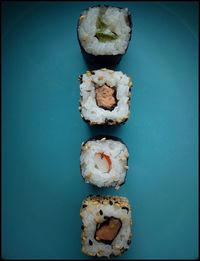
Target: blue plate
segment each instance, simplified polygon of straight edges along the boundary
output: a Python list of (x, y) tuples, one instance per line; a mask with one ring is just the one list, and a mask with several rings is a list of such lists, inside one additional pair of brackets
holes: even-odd
[[(133, 36), (127, 52), (117, 68), (133, 78), (133, 89), (131, 103), (131, 116), (127, 123), (119, 127), (90, 127), (81, 119), (79, 111), (79, 85), (78, 76), (86, 71), (87, 67), (81, 55), (76, 35), (77, 20), (82, 10), (100, 2), (14, 2), (3, 2), (2, 23), (2, 195), (2, 256), (7, 259), (35, 258), (46, 259), (87, 258), (81, 251), (80, 231), (81, 221), (79, 214), (81, 202), (88, 194), (121, 195), (129, 198), (133, 211), (133, 240), (129, 250), (120, 259), (162, 259), (172, 258), (185, 259), (198, 258), (198, 220), (197, 201), (198, 116), (198, 2), (104, 2), (108, 4), (129, 8), (133, 17)], [(112, 189), (98, 189), (84, 182), (80, 175), (79, 156), (81, 142), (96, 134), (111, 134), (120, 138), (128, 145), (130, 154), (129, 169), (126, 182), (119, 190)]]

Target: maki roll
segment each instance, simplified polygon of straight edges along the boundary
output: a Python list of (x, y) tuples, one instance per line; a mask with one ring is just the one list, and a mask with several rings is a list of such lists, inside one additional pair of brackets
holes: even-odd
[(83, 55), (88, 62), (94, 64), (112, 65), (116, 65), (120, 61), (122, 57), (125, 53), (128, 47), (131, 37), (132, 25), (130, 11), (126, 8), (120, 8), (109, 6), (94, 6), (96, 7), (91, 7), (84, 11), (79, 18), (77, 31), (79, 43)]
[(82, 202), (82, 206), (80, 211), (80, 215), (82, 219), (82, 249), (83, 253), (90, 256), (107, 257), (114, 256), (118, 256), (128, 249), (131, 242), (131, 226), (132, 222), (131, 217), (131, 208), (128, 199), (124, 197), (114, 196), (90, 196)]
[(126, 146), (120, 139), (113, 136), (97, 136), (90, 139), (81, 145), (81, 151), (80, 160), (81, 172), (82, 176), (86, 182), (99, 187), (115, 187), (115, 189), (119, 189), (120, 186), (125, 183), (125, 180), (128, 168), (128, 159), (129, 155), (128, 150)]
[(131, 89), (132, 83), (130, 77), (120, 71), (115, 71), (104, 68), (105, 69), (101, 69), (92, 71), (88, 71), (84, 74), (80, 76), (80, 107), (81, 117), (85, 120), (91, 125), (116, 125), (124, 122), (128, 119), (130, 112), (130, 103)]

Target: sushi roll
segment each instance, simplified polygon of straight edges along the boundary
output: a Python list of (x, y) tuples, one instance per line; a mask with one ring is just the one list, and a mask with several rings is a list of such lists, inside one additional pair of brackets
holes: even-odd
[(104, 68), (98, 70), (88, 71), (80, 76), (80, 105), (79, 109), (81, 114), (81, 117), (91, 125), (116, 125), (127, 121), (130, 113), (130, 102), (132, 81), (128, 76), (120, 71), (115, 71)]
[(128, 168), (128, 159), (129, 155), (128, 150), (126, 146), (120, 139), (113, 136), (96, 136), (83, 143), (81, 147), (80, 163), (81, 171), (82, 176), (86, 183), (89, 183), (96, 186), (101, 187), (115, 187), (115, 189), (119, 189), (120, 186), (125, 183), (126, 176)]
[(131, 228), (132, 223), (131, 214), (131, 208), (128, 199), (124, 197), (114, 196), (90, 196), (84, 200), (83, 199), (82, 206), (80, 211), (80, 215), (82, 219), (82, 233), (81, 237), (82, 241), (82, 252), (87, 255), (92, 256), (104, 257), (119, 256), (123, 254), (128, 249), (131, 242), (131, 235), (132, 237)]
[(77, 35), (82, 53), (87, 62), (91, 64), (108, 65), (114, 65), (118, 64), (122, 57), (126, 52), (131, 38), (132, 26), (131, 15), (128, 8), (120, 8), (109, 6), (103, 5), (91, 7), (83, 11), (79, 18), (78, 25)]

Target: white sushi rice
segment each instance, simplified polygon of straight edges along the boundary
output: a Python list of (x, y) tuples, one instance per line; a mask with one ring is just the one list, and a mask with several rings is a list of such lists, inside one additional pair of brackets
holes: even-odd
[[(96, 197), (88, 198), (82, 202), (87, 207), (82, 208), (80, 213), (82, 220), (84, 228), (82, 235), (82, 251), (86, 254), (92, 256), (104, 256), (108, 257), (112, 254), (116, 256), (120, 255), (129, 248), (130, 241), (131, 237), (131, 226), (132, 222), (131, 217), (131, 208), (127, 198), (123, 197), (108, 197), (108, 196), (101, 200), (102, 197)], [(94, 237), (97, 223), (101, 223), (105, 220), (104, 216), (117, 218), (121, 220), (122, 224), (121, 228), (119, 232), (116, 237), (110, 245), (102, 242), (97, 241)], [(92, 240), (92, 245), (88, 244), (89, 240)], [(111, 206), (109, 203), (110, 199), (113, 203)], [(100, 216), (100, 209), (104, 213)], [(116, 199), (119, 203), (114, 203)], [(127, 208), (121, 208), (125, 206)]]
[[(108, 7), (102, 6), (100, 7), (91, 7), (87, 10), (84, 11), (80, 19), (78, 30), (79, 39), (85, 51), (91, 54), (96, 55), (112, 55), (123, 54), (127, 48), (129, 42), (131, 30), (130, 26), (127, 22), (128, 18), (128, 8), (124, 8)], [(100, 9), (104, 9), (104, 13), (101, 18), (104, 24), (105, 24), (114, 32), (118, 35), (117, 39), (110, 41), (102, 42), (98, 40), (95, 36), (97, 31), (96, 25), (97, 17), (98, 19)]]
[[(81, 95), (80, 109), (82, 117), (90, 122), (90, 124), (105, 124), (109, 119), (110, 125), (123, 122), (128, 119), (130, 112), (129, 104), (131, 92), (130, 91), (132, 84), (130, 77), (120, 71), (115, 71), (107, 69), (96, 70), (89, 72), (89, 71), (82, 75), (82, 82), (80, 85), (80, 97)], [(116, 97), (118, 101), (116, 106), (112, 111), (104, 109), (98, 106), (96, 100), (95, 85), (103, 86), (103, 85), (106, 84), (110, 87), (116, 88)]]
[[(82, 145), (80, 160), (81, 168), (82, 175), (86, 183), (90, 183), (99, 187), (108, 187), (112, 186), (118, 189), (120, 185), (124, 183), (128, 166), (127, 167), (128, 161), (128, 157), (129, 155), (127, 147), (121, 142), (110, 139), (100, 140), (91, 140)], [(96, 166), (95, 159), (95, 153), (103, 152), (104, 154), (108, 155), (111, 161), (111, 168), (109, 172), (104, 172)]]

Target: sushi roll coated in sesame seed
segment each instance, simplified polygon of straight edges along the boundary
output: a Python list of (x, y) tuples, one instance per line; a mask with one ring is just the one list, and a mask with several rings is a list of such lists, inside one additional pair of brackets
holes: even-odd
[(97, 136), (99, 137), (94, 137), (82, 144), (81, 149), (80, 161), (81, 171), (82, 176), (86, 182), (99, 187), (114, 187), (115, 189), (119, 189), (121, 185), (125, 183), (126, 176), (128, 168), (128, 159), (129, 155), (128, 150), (125, 144), (119, 139), (113, 136)]
[(130, 246), (132, 233), (131, 232), (132, 219), (131, 216), (131, 208), (128, 199), (124, 197), (114, 196), (90, 196), (84, 200), (83, 200), (80, 212), (80, 214), (82, 221), (82, 233), (81, 237), (82, 245), (82, 250), (84, 254), (91, 256), (104, 257), (119, 256), (123, 254)]
[(98, 70), (88, 71), (84, 74), (80, 76), (80, 105), (79, 109), (81, 114), (81, 117), (91, 125), (115, 125), (126, 122), (128, 120), (130, 113), (130, 104), (131, 90), (132, 82), (130, 77), (120, 71), (115, 71), (104, 68)]
[(122, 56), (126, 53), (129, 43), (131, 39), (132, 26), (131, 15), (128, 8), (120, 8), (111, 6), (103, 5), (98, 6), (90, 7), (81, 14), (79, 18), (77, 34), (82, 53), (85, 58), (88, 62), (92, 64), (107, 65), (116, 65), (121, 60)]

